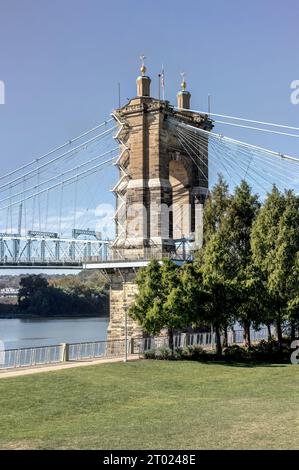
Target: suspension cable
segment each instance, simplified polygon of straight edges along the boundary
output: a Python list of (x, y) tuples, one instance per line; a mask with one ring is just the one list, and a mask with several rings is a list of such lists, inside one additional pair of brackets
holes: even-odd
[(251, 126), (234, 123), (227, 122), (219, 120), (215, 120), (214, 122), (218, 124), (225, 125), (253, 130), (275, 134), (292, 137), (297, 138), (299, 138), (299, 135), (284, 132), (280, 131), (274, 131), (276, 130), (262, 128)]
[[(88, 172), (92, 171), (91, 175), (92, 174), (94, 173), (101, 167), (108, 164), (112, 164), (117, 156), (115, 156), (88, 169), (82, 172), (67, 179), (63, 182), (65, 184), (72, 181), (74, 178), (82, 179), (82, 177), (86, 177)], [(15, 202), (10, 205), (1, 208), (1, 210), (5, 210), (7, 207), (11, 207), (20, 204), (20, 203), (33, 198), (47, 191), (47, 190), (51, 190), (61, 185), (62, 181), (54, 185), (49, 187), (30, 195), (25, 198)]]
[[(242, 118), (234, 116), (219, 114), (204, 111), (185, 109), (182, 110), (196, 113), (200, 114), (204, 114), (210, 116), (214, 116), (224, 118), (247, 122), (264, 125), (288, 129), (295, 130), (299, 131), (299, 127), (290, 126), (274, 123), (265, 122), (261, 121)], [(180, 110), (180, 108), (175, 108), (176, 110)]]
[[(116, 147), (111, 150), (97, 156), (93, 158), (86, 162), (81, 163), (81, 164), (74, 167), (65, 171), (46, 180), (42, 181), (38, 184), (30, 188), (27, 188), (24, 190), (14, 194), (12, 197), (14, 198), (36, 189), (43, 185), (62, 177), (63, 177), (67, 174), (77, 170), (88, 164), (89, 164), (119, 149)], [(0, 199), (0, 204), (10, 199), (10, 196), (7, 196), (7, 197)]]
[(16, 173), (45, 158), (49, 156), (57, 151), (62, 149), (67, 146), (72, 144), (78, 140), (102, 127), (105, 126), (113, 120), (114, 119), (110, 118), (109, 119), (91, 129), (76, 137), (55, 148), (43, 155), (31, 161), (4, 175), (0, 176), (0, 180), (4, 179)]
[(221, 134), (219, 134), (199, 128), (193, 128), (195, 127), (188, 125), (190, 124), (178, 124), (183, 127), (186, 126), (186, 128), (190, 129), (190, 128), (195, 132), (203, 133), (203, 134), (211, 136), (212, 138), (216, 138), (224, 141), (233, 143), (238, 144), (245, 147), (250, 148), (264, 152), (274, 156), (280, 158), (286, 159), (297, 163), (299, 162), (299, 158), (294, 157), (286, 154), (284, 154), (271, 150), (258, 146), (241, 141), (228, 137), (224, 136)]
[(81, 149), (87, 145), (88, 145), (111, 132), (115, 130), (116, 126), (106, 131), (105, 131), (86, 141), (74, 148), (69, 150), (58, 156), (41, 165), (35, 169), (31, 170), (25, 174), (20, 176), (9, 182), (1, 185), (0, 188), (1, 190), (11, 184), (15, 182), (36, 172), (36, 171), (41, 169), (57, 161), (69, 154)]

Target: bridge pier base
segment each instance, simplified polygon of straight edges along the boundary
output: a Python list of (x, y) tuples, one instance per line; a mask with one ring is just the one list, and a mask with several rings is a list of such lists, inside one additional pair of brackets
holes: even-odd
[(136, 322), (132, 320), (128, 314), (128, 310), (130, 306), (134, 301), (135, 295), (137, 292), (138, 287), (136, 283), (136, 271), (129, 268), (126, 269), (121, 268), (110, 274), (110, 320), (109, 322), (107, 339), (110, 341), (125, 340), (126, 334), (126, 323), (127, 325), (127, 337), (130, 339), (145, 336), (141, 328)]

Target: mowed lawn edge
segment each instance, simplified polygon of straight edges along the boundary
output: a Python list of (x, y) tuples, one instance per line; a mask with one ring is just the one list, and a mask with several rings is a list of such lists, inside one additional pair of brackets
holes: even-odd
[(4, 379), (0, 383), (0, 449), (299, 449), (299, 366), (280, 364), (252, 365), (213, 363), (202, 363), (190, 361), (158, 361), (142, 360), (137, 362), (104, 364), (93, 366)]

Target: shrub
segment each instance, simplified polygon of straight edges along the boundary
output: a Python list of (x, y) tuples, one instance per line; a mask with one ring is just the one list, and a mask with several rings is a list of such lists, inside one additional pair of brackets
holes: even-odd
[(242, 359), (248, 357), (248, 350), (244, 347), (237, 345), (232, 345), (225, 348), (224, 348), (223, 352), (226, 357), (232, 359)]
[(235, 344), (224, 348), (222, 358), (220, 358), (212, 352), (204, 350), (203, 348), (197, 345), (190, 346), (175, 349), (174, 354), (172, 354), (171, 349), (164, 346), (156, 349), (152, 349), (144, 353), (144, 357), (147, 359), (168, 360), (189, 360), (212, 361), (218, 360), (229, 361), (253, 361), (251, 360), (268, 361), (275, 360), (282, 361), (289, 360), (291, 352), (289, 340), (285, 339), (284, 338), (282, 351), (280, 351), (279, 344), (277, 341), (272, 338), (268, 341), (262, 340), (257, 344), (253, 345), (249, 348)]
[(185, 347), (182, 351), (182, 358), (184, 359), (188, 359), (195, 360), (199, 359), (204, 355), (206, 354), (206, 351), (201, 347), (197, 345), (192, 345), (194, 346), (189, 346)]
[(168, 360), (173, 358), (172, 356), (172, 352), (170, 348), (168, 347), (162, 346), (156, 350), (156, 354), (155, 357), (157, 359), (164, 360)]
[(144, 352), (144, 358), (147, 359), (155, 359), (156, 357), (156, 351), (153, 349), (149, 350)]
[(146, 359), (171, 360), (197, 360), (201, 358), (201, 357), (207, 353), (200, 346), (190, 346), (183, 348), (175, 348), (173, 355), (170, 348), (164, 346), (156, 349), (152, 349), (144, 353), (145, 360)]
[(258, 344), (254, 345), (250, 348), (250, 354), (252, 358), (261, 359), (269, 359), (274, 358), (289, 357), (291, 353), (290, 346), (290, 341), (283, 339), (282, 352), (280, 349), (279, 342), (272, 338), (269, 341), (261, 340)]

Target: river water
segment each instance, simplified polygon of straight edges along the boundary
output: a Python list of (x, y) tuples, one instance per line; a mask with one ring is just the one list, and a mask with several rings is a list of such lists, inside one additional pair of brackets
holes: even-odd
[(53, 345), (61, 343), (71, 343), (106, 340), (109, 318), (92, 318), (88, 318), (56, 319), (52, 318), (28, 319), (0, 319), (0, 339), (4, 344), (4, 349), (9, 349), (29, 347), (34, 347), (46, 345)]

